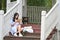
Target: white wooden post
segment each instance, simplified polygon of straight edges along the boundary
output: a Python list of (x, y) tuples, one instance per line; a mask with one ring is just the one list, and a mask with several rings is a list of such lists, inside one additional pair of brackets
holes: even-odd
[(26, 18), (27, 16), (27, 0), (25, 0), (25, 13), (24, 11)]
[(23, 17), (27, 17), (27, 0), (23, 0), (23, 11), (22, 15)]
[(25, 5), (25, 0), (22, 0), (23, 6)]
[(42, 11), (41, 16), (41, 40), (46, 40), (45, 37), (45, 23), (46, 15), (46, 11)]
[(0, 10), (0, 40), (3, 40), (3, 34), (2, 30), (3, 24), (3, 17), (4, 11), (2, 10)]

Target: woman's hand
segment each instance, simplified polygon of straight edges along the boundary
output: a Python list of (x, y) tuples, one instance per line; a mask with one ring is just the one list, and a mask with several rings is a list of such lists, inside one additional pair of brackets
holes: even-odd
[(18, 20), (14, 20), (16, 21), (10, 26), (14, 26), (18, 21), (19, 24)]
[(18, 20), (15, 20), (15, 22), (18, 22)]
[(19, 19), (18, 22), (21, 23), (22, 21), (22, 19)]
[(20, 19), (18, 19), (18, 22), (20, 22)]
[(20, 22), (19, 18), (18, 20), (15, 20), (16, 24), (17, 22), (20, 23)]

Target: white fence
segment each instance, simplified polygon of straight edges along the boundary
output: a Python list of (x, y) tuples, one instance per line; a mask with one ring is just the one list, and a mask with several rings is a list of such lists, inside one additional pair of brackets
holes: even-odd
[[(48, 8), (44, 7), (36, 6), (27, 6), (27, 16), (29, 19), (29, 23), (33, 23), (40, 24), (41, 22), (41, 12), (42, 10), (46, 10), (48, 12), (50, 8), (46, 7)], [(25, 14), (24, 13), (24, 15), (25, 15)]]
[(41, 21), (41, 40), (46, 40), (46, 39), (54, 28), (58, 22), (58, 14), (60, 13), (59, 10), (60, 6), (59, 8), (59, 4), (58, 1), (46, 15), (46, 11), (42, 11), (42, 15), (40, 16), (42, 16)]

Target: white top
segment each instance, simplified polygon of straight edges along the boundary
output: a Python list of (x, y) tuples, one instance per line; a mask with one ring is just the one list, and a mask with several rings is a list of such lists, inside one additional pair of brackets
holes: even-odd
[[(13, 20), (14, 19), (11, 19), (10, 24), (14, 26), (11, 26), (11, 30), (9, 31), (13, 34), (12, 35), (17, 32), (17, 29), (18, 25), (21, 25), (17, 22), (16, 24)], [(15, 25), (13, 24), (15, 23)]]

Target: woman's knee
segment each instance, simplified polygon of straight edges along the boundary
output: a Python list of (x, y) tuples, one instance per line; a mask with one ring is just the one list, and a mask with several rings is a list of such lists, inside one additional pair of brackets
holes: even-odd
[(21, 30), (21, 25), (20, 25), (16, 28), (19, 30)]

